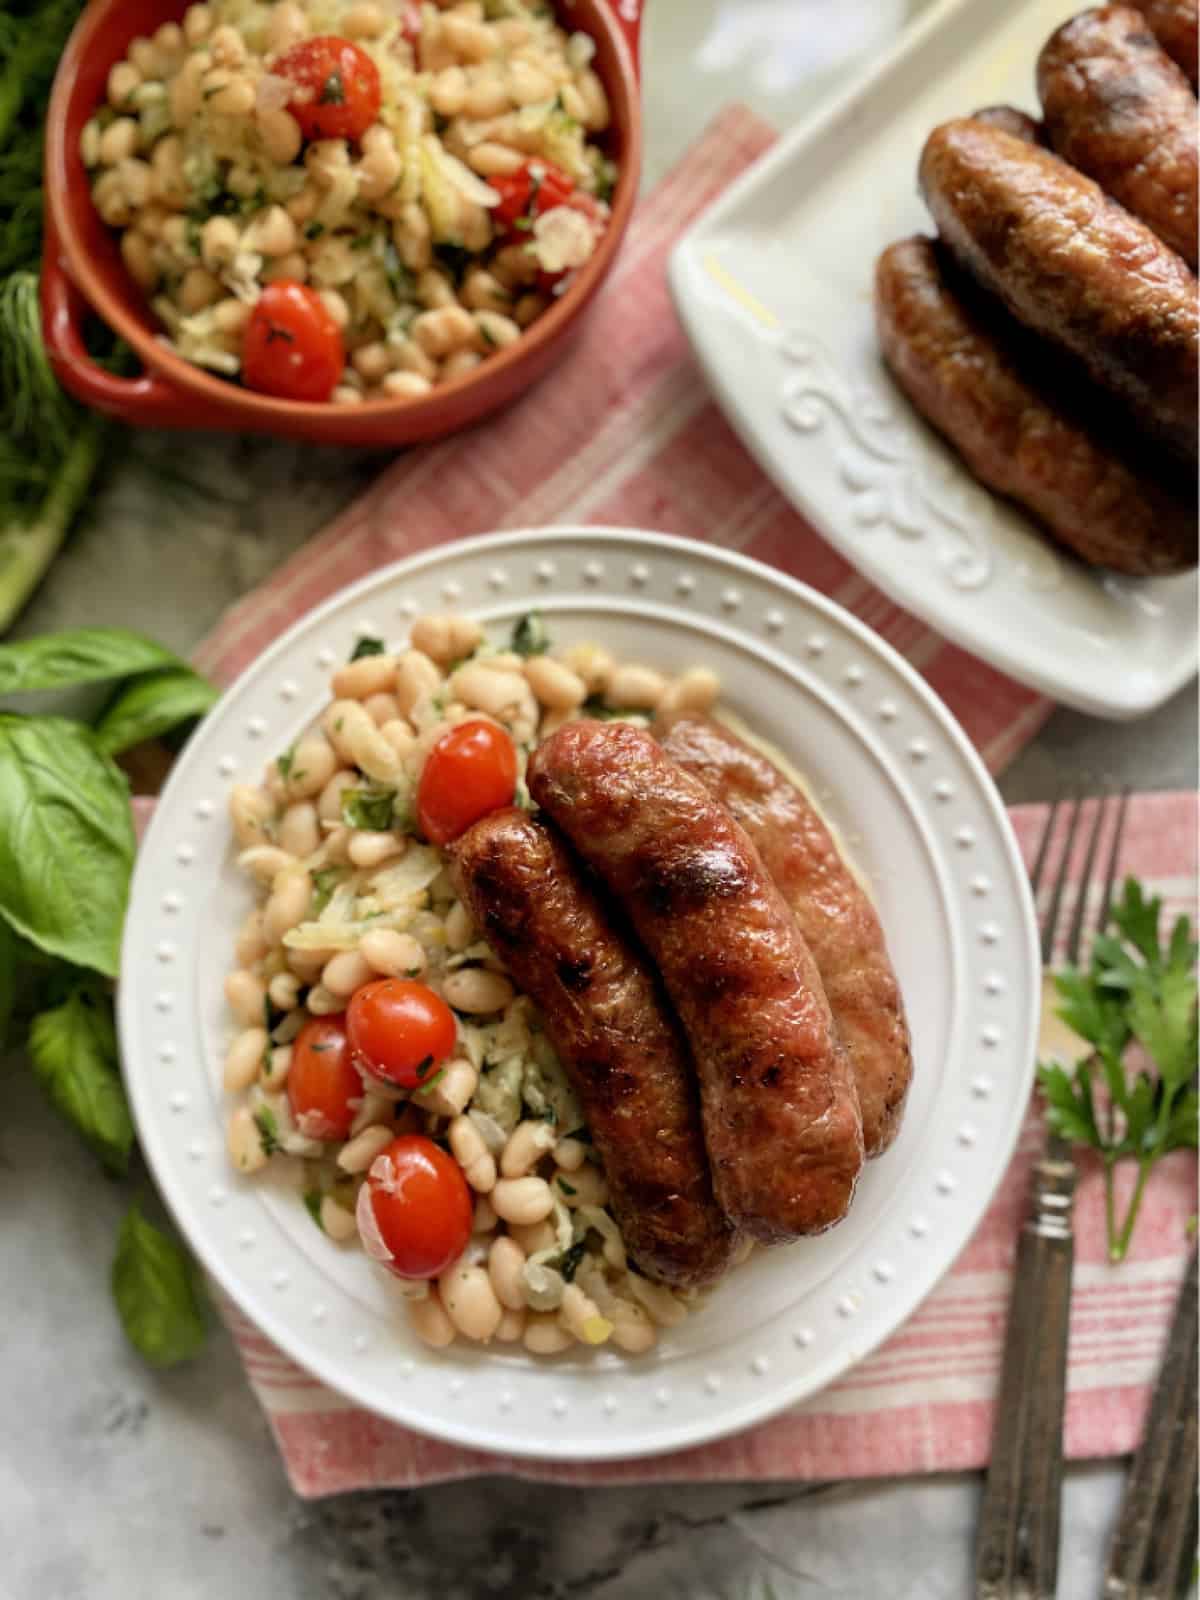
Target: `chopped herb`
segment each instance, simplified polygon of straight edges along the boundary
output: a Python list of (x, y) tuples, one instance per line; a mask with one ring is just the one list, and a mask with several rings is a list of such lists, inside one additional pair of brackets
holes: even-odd
[(433, 1088), (445, 1075), (447, 1070), (444, 1066), (425, 1080), (420, 1076), (432, 1065), (433, 1059), (430, 1055), (417, 1068), (418, 1084), (414, 1092), (422, 1094)]
[(527, 216), (518, 216), (514, 221), (513, 225), (515, 230), (522, 232), (532, 232), (533, 226), (533, 219)]
[(358, 789), (348, 789), (343, 792), (341, 805), (342, 819), (349, 827), (360, 831), (381, 832), (387, 831), (394, 825), (396, 794), (394, 790), (385, 788), (367, 787)]
[(550, 639), (541, 613), (535, 610), (524, 614), (513, 628), (511, 639), (511, 649), (517, 654), (525, 658), (543, 654), (550, 648)]
[(264, 1025), (269, 1035), (275, 1027), (277, 1027), (284, 1017), (285, 1013), (272, 1006), (269, 995), (264, 995)]
[(313, 889), (312, 916), (319, 916), (329, 903), (342, 873), (338, 867), (328, 867), (317, 871), (312, 874)]
[(406, 976), (411, 979), (420, 978), (423, 969), (420, 965), (406, 970)]
[(573, 1197), (578, 1193), (577, 1189), (573, 1186), (563, 1177), (560, 1174), (556, 1180), (563, 1193)]
[(604, 721), (613, 720), (624, 720), (632, 717), (645, 715), (643, 711), (632, 707), (610, 707), (606, 705), (602, 694), (597, 693), (589, 697), (584, 703), (582, 709), (585, 716), (592, 719)]
[(390, 289), (397, 300), (412, 299), (415, 287), (415, 281), (412, 274), (402, 261), (394, 243), (389, 239), (385, 242), (382, 254), (383, 266)]
[(371, 249), (375, 241), (375, 236), (371, 234), (361, 234), (354, 237), (350, 242), (350, 246), (351, 250), (359, 252)]
[(485, 344), (492, 348), (498, 348), (498, 342), (487, 326), (481, 322), (477, 322), (478, 330)]
[(580, 1240), (573, 1244), (556, 1259), (554, 1263), (561, 1275), (567, 1283), (572, 1283), (586, 1250), (586, 1240)]
[(336, 67), (329, 75), (322, 87), (317, 104), (322, 105), (343, 105), (346, 99), (345, 86), (340, 72)]
[(376, 656), (384, 653), (385, 649), (384, 640), (369, 636), (362, 636), (357, 641), (349, 658), (351, 663), (365, 657)]
[(304, 229), (304, 235), (306, 239), (313, 240), (317, 239), (325, 232), (325, 224), (316, 220), (308, 222)]
[(279, 1138), (278, 1124), (274, 1113), (270, 1106), (261, 1103), (255, 1111), (253, 1119), (259, 1131), (263, 1150), (269, 1157), (281, 1148)]
[(286, 782), (290, 781), (295, 758), (295, 744), (277, 758), (276, 766), (280, 776)]
[(316, 1226), (324, 1233), (325, 1229), (321, 1219), (321, 1209), (324, 1196), (319, 1190), (309, 1190), (303, 1194), (303, 1202), (305, 1207)]
[(598, 164), (596, 178), (596, 198), (605, 203), (610, 203), (614, 192), (618, 176), (618, 169), (615, 163), (604, 157)]

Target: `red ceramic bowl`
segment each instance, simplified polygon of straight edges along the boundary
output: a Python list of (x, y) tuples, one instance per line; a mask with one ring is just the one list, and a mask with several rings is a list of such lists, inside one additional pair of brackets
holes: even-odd
[[(394, 445), (438, 437), (466, 426), (510, 402), (546, 372), (560, 355), (613, 263), (635, 204), (641, 161), (642, 131), (637, 56), (642, 0), (570, 0), (570, 26), (588, 32), (596, 42), (595, 68), (605, 84), (612, 108), (611, 151), (620, 169), (607, 234), (570, 289), (516, 342), (474, 371), (417, 400), (383, 400), (352, 407), (285, 401), (250, 391), (187, 363), (161, 342), (159, 325), (121, 261), (115, 234), (95, 212), (79, 147), (82, 128), (105, 96), (108, 71), (135, 38), (183, 15), (188, 0), (91, 0), (69, 41), (55, 79), (47, 117), (45, 147), (46, 228), (42, 283), (42, 327), (51, 362), (62, 385), (84, 403), (131, 424), (269, 434), (339, 444)], [(89, 308), (124, 339), (142, 361), (143, 374), (135, 379), (113, 376), (88, 359), (80, 330)]]

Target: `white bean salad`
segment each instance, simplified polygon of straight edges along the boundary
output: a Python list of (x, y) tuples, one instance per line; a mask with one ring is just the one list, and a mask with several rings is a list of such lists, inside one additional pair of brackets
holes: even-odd
[(235, 1102), (228, 1124), (229, 1158), (242, 1173), (288, 1168), (316, 1225), (337, 1245), (357, 1244), (402, 1283), (413, 1330), (429, 1346), (496, 1340), (549, 1356), (577, 1343), (642, 1354), (687, 1314), (698, 1296), (664, 1288), (631, 1269), (579, 1104), (528, 997), (520, 993), (456, 897), (440, 846), (498, 805), (528, 803), (523, 770), (534, 745), (566, 722), (590, 715), (646, 722), (659, 710), (710, 710), (720, 692), (716, 674), (700, 666), (673, 678), (588, 643), (552, 650), (539, 615), (520, 620), (506, 649), (490, 645), (475, 622), (460, 615), (424, 616), (412, 626), (410, 647), (396, 654), (365, 638), (331, 680), (332, 699), (316, 724), (268, 766), (262, 783), (235, 785), (229, 804), (241, 865), (259, 887), (259, 902), (240, 931), (225, 994), (236, 1025), (224, 1066), (224, 1086)]
[(593, 253), (606, 228), (616, 170), (601, 144), (611, 113), (589, 35), (565, 32), (544, 0), (208, 0), (132, 44), (107, 77), (107, 100), (82, 130), (81, 148), (98, 214), (119, 233), (122, 259), (166, 330), (166, 340), (185, 360), (278, 397), (356, 405), (368, 399), (419, 398), (519, 339)]

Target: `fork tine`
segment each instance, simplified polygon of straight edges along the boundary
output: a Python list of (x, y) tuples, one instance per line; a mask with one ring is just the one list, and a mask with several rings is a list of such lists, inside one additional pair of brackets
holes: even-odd
[(1068, 962), (1074, 967), (1078, 964), (1082, 933), (1092, 881), (1092, 875), (1100, 837), (1104, 825), (1108, 798), (1100, 795), (1097, 799), (1095, 813), (1085, 852), (1085, 857), (1076, 892), (1075, 903), (1068, 934), (1065, 955)]
[(1104, 891), (1096, 928), (1097, 933), (1104, 932), (1108, 924), (1120, 857), (1123, 833), (1130, 796), (1130, 790), (1127, 786), (1121, 793), (1115, 829), (1111, 845), (1106, 869)]
[(1056, 796), (1052, 802), (1038, 847), (1035, 860), (1030, 872), (1031, 888), (1035, 897), (1039, 891), (1041, 884), (1041, 878), (1053, 833), (1062, 796)]
[(1067, 836), (1042, 931), (1041, 954), (1043, 966), (1048, 967), (1052, 964), (1055, 936), (1064, 892), (1069, 874), (1072, 855), (1083, 804), (1082, 797), (1076, 797), (1068, 824)]

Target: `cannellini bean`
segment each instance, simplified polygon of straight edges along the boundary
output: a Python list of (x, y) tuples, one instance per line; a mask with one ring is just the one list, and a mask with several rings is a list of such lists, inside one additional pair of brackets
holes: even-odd
[(272, 845), (260, 845), (243, 851), (238, 858), (239, 866), (248, 871), (261, 883), (270, 886), (281, 872), (296, 864), (294, 858), (284, 851)]
[[(360, 702), (350, 699), (337, 699), (328, 709), (322, 719), (323, 728), (342, 759), (358, 767), (370, 778), (380, 782), (395, 783), (401, 772), (401, 762), (395, 751), (376, 726)], [(332, 771), (327, 774), (322, 784), (332, 775)]]
[(687, 1307), (663, 1285), (655, 1283), (638, 1275), (630, 1274), (628, 1281), (632, 1294), (659, 1327), (677, 1326), (687, 1318)]
[(207, 43), (215, 61), (222, 66), (232, 68), (241, 66), (246, 58), (246, 46), (238, 29), (230, 24), (221, 24), (210, 34)]
[(442, 37), (446, 43), (461, 59), (471, 62), (483, 61), (496, 53), (500, 42), (483, 22), (457, 12), (450, 12), (442, 18)]
[(221, 298), (222, 287), (218, 279), (203, 267), (192, 267), (184, 275), (178, 293), (179, 305), (188, 314), (204, 309)]
[(187, 10), (183, 19), (183, 31), (186, 42), (190, 46), (198, 45), (209, 33), (212, 21), (211, 10), (207, 4), (193, 4)]
[(456, 952), (464, 950), (471, 943), (474, 936), (474, 925), (470, 914), (462, 901), (456, 901), (445, 918), (445, 929), (447, 944), (450, 949)]
[(255, 86), (245, 77), (235, 76), (223, 87), (210, 96), (207, 103), (211, 110), (220, 115), (238, 118), (245, 118), (255, 109)]
[(302, 6), (289, 0), (272, 7), (267, 26), (267, 40), (271, 52), (281, 52), (307, 36), (309, 30), (307, 16)]
[(248, 914), (240, 929), (234, 946), (235, 956), (241, 966), (248, 967), (265, 955), (269, 947), (263, 935), (261, 911), (257, 909)]
[(613, 1332), (613, 1324), (601, 1314), (596, 1304), (576, 1282), (565, 1285), (559, 1316), (566, 1328), (582, 1343), (595, 1346), (605, 1343)]
[(203, 103), (202, 81), (208, 54), (204, 52), (189, 57), (168, 86), (168, 104), (174, 128), (181, 131), (185, 130), (201, 110)]
[(543, 1355), (557, 1354), (569, 1348), (574, 1341), (572, 1334), (563, 1327), (554, 1313), (528, 1312), (523, 1341), (525, 1348), (534, 1354)]
[(567, 1207), (592, 1206), (603, 1206), (608, 1200), (608, 1186), (600, 1170), (589, 1164), (585, 1164), (568, 1176), (562, 1174), (555, 1176), (554, 1185)]
[(642, 710), (652, 710), (656, 708), (666, 688), (666, 681), (663, 675), (652, 669), (636, 665), (621, 665), (614, 668), (608, 678), (604, 693), (605, 703), (609, 708), (630, 708)]
[(263, 1058), (259, 1073), (259, 1081), (263, 1088), (271, 1092), (279, 1092), (285, 1087), (290, 1070), (292, 1055), (292, 1048), (289, 1044), (272, 1048)]
[(350, 1133), (352, 1137), (366, 1129), (385, 1123), (393, 1123), (397, 1110), (397, 1103), (394, 1098), (371, 1089), (365, 1089), (351, 1125)]
[(319, 1214), (322, 1228), (329, 1237), (339, 1243), (348, 1241), (357, 1235), (357, 1224), (353, 1213), (342, 1205), (331, 1196), (326, 1195), (321, 1202)]
[(263, 1147), (260, 1131), (248, 1106), (242, 1105), (235, 1110), (228, 1121), (226, 1139), (229, 1156), (236, 1169), (246, 1175), (262, 1169), (268, 1163), (268, 1156)]
[(475, 320), (484, 345), (489, 350), (506, 348), (519, 340), (522, 328), (510, 317), (490, 310), (476, 312)]
[(473, 652), (483, 640), (482, 628), (474, 619), (453, 613), (425, 615), (413, 623), (411, 635), (413, 647), (426, 655), (441, 666), (445, 666)]
[(581, 643), (568, 648), (562, 655), (562, 662), (583, 680), (589, 692), (593, 693), (604, 688), (616, 665), (610, 651), (591, 643)]
[(357, 163), (358, 189), (359, 196), (368, 201), (381, 199), (394, 188), (403, 170), (403, 162), (394, 144), (380, 144), (366, 151)]
[(455, 1009), (470, 1015), (488, 1015), (504, 1009), (512, 1000), (514, 992), (511, 982), (501, 975), (479, 968), (462, 968), (446, 976), (443, 986), (444, 999)]
[(114, 170), (108, 170), (101, 174), (93, 186), (93, 201), (102, 219), (110, 226), (119, 227), (128, 225), (132, 220), (132, 209), (118, 173)]
[(411, 935), (388, 929), (372, 929), (360, 941), (359, 950), (375, 974), (391, 977), (417, 977), (424, 970), (426, 962), (425, 952), (420, 942)]
[[(273, 108), (266, 110), (259, 110), (256, 115), (256, 126), (265, 152), (270, 159), (279, 165), (290, 165), (299, 154), (302, 144), (302, 132), (299, 124), (289, 112), (281, 108)], [(287, 210), (294, 221), (304, 221), (308, 218), (297, 216), (295, 211), (290, 205)], [(313, 196), (314, 208), (317, 197)]]
[(525, 665), (525, 677), (541, 705), (553, 709), (574, 709), (587, 698), (587, 687), (583, 679), (564, 665), (548, 656), (530, 656)]
[(127, 229), (121, 236), (120, 251), (123, 262), (130, 275), (142, 290), (151, 291), (159, 281), (160, 273), (151, 245), (142, 234)]
[(558, 1140), (554, 1147), (554, 1158), (556, 1165), (569, 1174), (577, 1172), (582, 1166), (586, 1158), (586, 1147), (580, 1140), (569, 1137)]
[(405, 719), (398, 718), (382, 725), (380, 732), (402, 761), (414, 751), (417, 742), (415, 733)]
[(238, 1034), (230, 1047), (224, 1063), (223, 1086), (229, 1094), (244, 1091), (255, 1080), (261, 1063), (268, 1049), (268, 1037), (265, 1027), (253, 1026)]
[(80, 154), (85, 166), (90, 168), (98, 165), (101, 160), (101, 144), (103, 131), (97, 119), (92, 117), (85, 125), (80, 136)]
[(236, 224), (228, 217), (215, 216), (208, 219), (201, 228), (200, 241), (201, 257), (206, 267), (215, 272), (232, 263), (240, 248), (240, 235)]
[(522, 1307), (518, 1309), (505, 1309), (493, 1337), (499, 1342), (508, 1343), (519, 1342), (523, 1337), (527, 1322), (526, 1308)]
[(295, 974), (289, 971), (276, 973), (268, 985), (268, 996), (274, 1009), (282, 1011), (290, 1011), (295, 1009), (299, 1001), (299, 981)]
[[(392, 353), (388, 345), (381, 341), (374, 341), (355, 350), (350, 358), (354, 368), (367, 383), (378, 383), (391, 369)], [(378, 658), (365, 658), (370, 661)]]
[(490, 72), (476, 75), (468, 84), (461, 111), (471, 120), (483, 120), (501, 115), (510, 109), (511, 103), (507, 86), (498, 73)]
[(440, 377), (443, 382), (447, 382), (470, 373), (482, 364), (483, 357), (474, 350), (459, 350), (444, 361), (441, 366)]
[(150, 200), (154, 188), (153, 171), (148, 162), (132, 157), (128, 157), (121, 160), (116, 169), (125, 193), (131, 206), (138, 210), (144, 208)]
[(536, 293), (528, 293), (519, 298), (512, 310), (513, 319), (521, 329), (527, 328), (547, 309), (550, 302), (546, 296)]
[(489, 1234), (495, 1230), (499, 1220), (486, 1194), (480, 1193), (476, 1199), (473, 1216), (472, 1230), (474, 1235)]
[(321, 838), (317, 808), (311, 801), (296, 801), (286, 809), (279, 823), (278, 838), (282, 847), (297, 857), (306, 857), (315, 852), (320, 844)]
[(397, 214), (393, 222), (392, 236), (403, 265), (414, 273), (421, 273), (429, 269), (432, 263), (431, 228), (427, 217), (420, 206), (410, 203), (399, 204), (394, 195), (377, 202), (376, 209), (386, 216), (394, 206)]
[(117, 117), (102, 133), (99, 140), (99, 159), (107, 165), (115, 165), (119, 162), (134, 155), (138, 146), (140, 129), (137, 120), (129, 117)]
[(522, 1273), (526, 1259), (525, 1254), (513, 1238), (502, 1235), (494, 1240), (489, 1248), (487, 1267), (492, 1286), (500, 1303), (508, 1309), (517, 1310), (526, 1305)]
[(281, 205), (272, 205), (258, 215), (252, 222), (246, 233), (245, 248), (273, 257), (285, 256), (295, 248), (297, 241), (297, 231), (293, 220)]
[(442, 675), (437, 665), (420, 649), (410, 649), (399, 658), (395, 690), (401, 713), (408, 718), (419, 700), (435, 693), (442, 683)]
[(107, 81), (107, 95), (110, 105), (119, 109), (127, 105), (131, 97), (142, 81), (142, 76), (136, 67), (126, 60), (115, 64), (110, 70)]
[(376, 1125), (365, 1129), (346, 1143), (338, 1153), (337, 1164), (343, 1171), (353, 1174), (367, 1171), (375, 1159), (391, 1142), (394, 1136), (391, 1126)]
[(587, 111), (587, 106), (584, 98), (574, 83), (563, 84), (559, 92), (562, 108), (567, 115), (576, 121), (582, 123)]
[(512, 296), (491, 273), (482, 268), (474, 268), (466, 274), (460, 292), (461, 302), (471, 310), (480, 311), (484, 310), (508, 314), (512, 306)]
[(414, 399), (423, 397), (432, 392), (433, 385), (430, 380), (415, 372), (399, 371), (389, 373), (382, 379), (381, 388), (384, 394), (394, 399)]
[(285, 255), (267, 259), (261, 270), (261, 276), (264, 282), (273, 282), (280, 279), (289, 279), (306, 283), (308, 275), (308, 263), (302, 252), (294, 251)]
[(613, 1343), (628, 1354), (641, 1354), (647, 1352), (657, 1344), (658, 1332), (655, 1325), (640, 1306), (622, 1299), (616, 1299), (610, 1312)]
[(431, 358), (442, 359), (463, 347), (474, 346), (478, 343), (478, 332), (474, 318), (467, 309), (456, 304), (422, 312), (413, 320), (409, 329), (410, 336)]
[(179, 24), (174, 22), (165, 22), (154, 32), (153, 41), (159, 53), (160, 62), (165, 70), (169, 70), (182, 56), (186, 48), (183, 31)]
[(415, 1091), (415, 1104), (440, 1116), (456, 1117), (463, 1112), (469, 1103), (478, 1084), (478, 1073), (471, 1061), (464, 1059), (454, 1059), (443, 1068), (429, 1087)]
[(286, 954), (289, 968), (300, 980), (303, 984), (309, 985), (317, 983), (324, 964), (331, 957), (331, 952), (298, 950), (289, 949)]
[(400, 715), (399, 706), (394, 695), (386, 692), (382, 692), (366, 697), (363, 701), (364, 707), (377, 726), (381, 728), (390, 721), (398, 719)]
[[(416, 298), (420, 304), (430, 310), (453, 307), (457, 304), (454, 286), (448, 276), (441, 270), (430, 267), (419, 273), (416, 286)], [(428, 352), (432, 355), (439, 355), (445, 352), (438, 350)]]
[(358, 950), (346, 950), (333, 957), (323, 969), (321, 981), (332, 994), (348, 998), (357, 990), (372, 979), (375, 971)]
[(508, 721), (528, 711), (533, 703), (532, 694), (523, 676), (519, 673), (496, 670), (479, 662), (472, 662), (458, 669), (451, 681), (455, 695), (470, 707), (480, 710), (500, 721)]
[(451, 66), (438, 72), (430, 85), (429, 100), (434, 111), (444, 117), (454, 117), (462, 112), (467, 99), (468, 83), (466, 74), (460, 66)]
[(429, 1294), (425, 1298), (408, 1301), (407, 1308), (410, 1325), (422, 1342), (435, 1349), (447, 1348), (456, 1338), (456, 1328), (444, 1308), (435, 1288), (431, 1287)]
[(490, 270), (500, 282), (511, 289), (518, 286), (534, 284), (538, 275), (537, 259), (525, 251), (522, 244), (502, 247), (491, 259)]
[(507, 1222), (523, 1225), (539, 1222), (548, 1216), (553, 1209), (554, 1199), (549, 1184), (535, 1175), (510, 1179), (500, 1178), (491, 1192), (492, 1203), (498, 1215)]
[(556, 1229), (551, 1221), (545, 1218), (533, 1224), (509, 1224), (509, 1235), (519, 1246), (527, 1257), (555, 1247), (557, 1240)]
[(451, 1149), (471, 1188), (482, 1194), (490, 1194), (496, 1180), (495, 1161), (474, 1123), (464, 1115), (460, 1115), (449, 1125), (448, 1136)]
[(335, 823), (340, 821), (342, 814), (342, 796), (348, 790), (359, 786), (358, 774), (349, 769), (343, 768), (336, 772), (321, 791), (317, 804), (317, 811), (320, 822)]
[(237, 1020), (247, 1028), (262, 1024), (267, 989), (262, 980), (249, 971), (239, 970), (227, 975), (224, 986), (225, 995), (230, 1008)]
[(461, 1260), (440, 1275), (438, 1282), (438, 1291), (445, 1311), (459, 1332), (477, 1342), (489, 1342), (499, 1324), (503, 1309), (493, 1289), (487, 1271), (482, 1267)]
[(314, 1015), (320, 1016), (337, 1014), (346, 1008), (344, 998), (333, 994), (320, 983), (310, 989), (306, 998), (307, 1009)]
[(301, 866), (285, 868), (275, 879), (263, 915), (264, 933), (273, 944), (281, 943), (284, 936), (306, 917), (312, 896), (312, 881), (308, 871)]
[(550, 99), (555, 91), (555, 85), (549, 76), (524, 60), (514, 60), (509, 69), (509, 94), (515, 105), (519, 107), (530, 105)]
[(484, 140), (470, 149), (467, 156), (468, 165), (481, 177), (509, 176), (520, 170), (528, 159), (524, 153), (494, 141)]
[(692, 668), (668, 685), (658, 703), (657, 710), (665, 713), (681, 711), (707, 712), (712, 706), (720, 694), (720, 679), (716, 673), (706, 668)]
[(610, 111), (607, 95), (598, 74), (590, 66), (577, 75), (575, 85), (581, 98), (583, 110), (579, 120), (589, 132), (599, 132), (607, 128), (610, 120)]
[(548, 738), (561, 727), (572, 721), (580, 720), (581, 708), (577, 708), (549, 711), (543, 715), (538, 732), (540, 739)]
[(356, 867), (371, 868), (389, 860), (397, 859), (405, 853), (408, 845), (407, 836), (393, 831), (374, 831), (354, 830), (351, 834), (348, 846), (349, 859)]
[(387, 21), (384, 11), (370, 0), (365, 0), (351, 7), (341, 17), (340, 27), (345, 36), (352, 39), (377, 37), (386, 29)]
[(405, 338), (398, 341), (388, 340), (393, 364), (397, 372), (405, 372), (425, 379), (432, 383), (438, 373), (438, 364), (425, 354), (418, 345), (409, 339)]
[(520, 1178), (528, 1174), (554, 1145), (556, 1138), (553, 1128), (544, 1121), (526, 1120), (518, 1124), (510, 1136), (501, 1155), (500, 1170), (505, 1179)]

